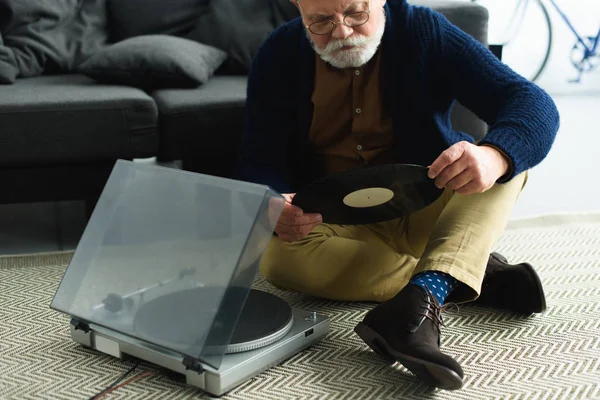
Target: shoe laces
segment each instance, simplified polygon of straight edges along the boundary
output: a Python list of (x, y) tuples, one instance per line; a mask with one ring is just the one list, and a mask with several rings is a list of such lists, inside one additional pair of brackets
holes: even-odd
[(430, 319), (434, 324), (438, 330), (438, 332), (441, 332), (440, 326), (446, 327), (443, 319), (442, 312), (456, 313), (460, 310), (457, 304), (452, 302), (441, 305), (439, 303), (428, 288), (426, 288), (427, 293), (426, 304), (419, 305), (423, 312), (416, 314), (421, 317), (414, 328), (410, 329), (410, 332), (415, 332), (422, 324), (426, 319)]

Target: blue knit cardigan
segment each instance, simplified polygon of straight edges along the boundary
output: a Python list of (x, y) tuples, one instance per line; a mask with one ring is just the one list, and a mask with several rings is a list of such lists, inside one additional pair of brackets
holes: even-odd
[[(539, 87), (516, 74), (480, 43), (449, 22), (443, 15), (431, 9), (407, 4), (405, 0), (388, 0), (385, 6), (386, 26), (382, 40), (384, 73), (386, 85), (384, 95), (392, 108), (394, 146), (399, 162), (429, 166), (445, 148), (462, 140), (474, 142), (473, 137), (452, 127), (449, 115), (456, 99), (489, 125), (488, 133), (479, 143), (488, 143), (500, 149), (510, 158), (512, 172), (504, 181), (538, 164), (545, 158), (553, 143), (559, 126), (559, 114), (551, 97)], [(313, 113), (311, 98), (314, 86), (315, 66), (315, 53), (307, 39), (301, 19), (297, 18), (273, 31), (263, 44), (254, 59), (248, 77), (246, 116), (235, 179), (268, 185), (280, 193), (295, 192), (311, 179), (307, 174), (309, 154), (308, 139)]]

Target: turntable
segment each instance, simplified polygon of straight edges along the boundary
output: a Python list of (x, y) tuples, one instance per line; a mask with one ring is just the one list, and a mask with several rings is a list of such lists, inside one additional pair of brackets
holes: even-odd
[(130, 355), (184, 375), (187, 383), (216, 396), (221, 395), (324, 338), (329, 331), (329, 319), (312, 311), (294, 308), (275, 295), (253, 288), (259, 265), (285, 201), (281, 196), (265, 186), (189, 172), (119, 160), (111, 174), (52, 302), (51, 308), (71, 316), (71, 336), (74, 341), (118, 358)]

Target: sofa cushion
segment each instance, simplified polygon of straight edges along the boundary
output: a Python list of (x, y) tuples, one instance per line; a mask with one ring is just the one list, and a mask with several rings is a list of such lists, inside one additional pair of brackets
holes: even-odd
[(80, 75), (65, 75), (61, 76), (43, 76), (18, 80), (12, 85), (3, 87), (0, 104), (0, 166), (27, 166), (64, 164), (78, 162), (91, 162), (122, 158), (147, 157), (154, 156), (157, 151), (157, 113), (154, 101), (144, 92), (136, 88), (100, 85), (90, 78)]
[(213, 47), (182, 38), (165, 35), (144, 35), (127, 39), (107, 47), (94, 54), (77, 67), (78, 71), (101, 82), (111, 84), (119, 84), (141, 88), (147, 91), (162, 88), (190, 88), (197, 87), (205, 83), (226, 58), (226, 53)]
[(157, 0), (107, 0), (109, 36), (110, 42), (117, 42), (135, 36), (153, 34), (165, 34), (178, 36), (186, 34), (193, 29), (196, 21), (202, 13), (206, 12), (207, 7), (210, 0), (179, 0), (175, 1)]
[(197, 89), (175, 90), (165, 89), (152, 92), (151, 96), (155, 99), (159, 113), (159, 131), (161, 143), (161, 148), (166, 158), (182, 159), (185, 155), (194, 153), (207, 161), (215, 157), (232, 155), (237, 153), (237, 147), (242, 134), (245, 105), (247, 80), (246, 76), (217, 76), (212, 78), (204, 85)]

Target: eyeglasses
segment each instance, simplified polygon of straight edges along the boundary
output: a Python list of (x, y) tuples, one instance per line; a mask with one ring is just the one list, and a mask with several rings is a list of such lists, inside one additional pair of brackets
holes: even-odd
[(305, 27), (311, 32), (316, 35), (326, 35), (331, 33), (335, 29), (337, 25), (342, 24), (349, 27), (354, 28), (365, 24), (369, 20), (370, 14), (370, 10), (368, 11), (363, 11), (350, 13), (345, 15), (342, 22), (337, 22), (330, 20), (317, 21)]

